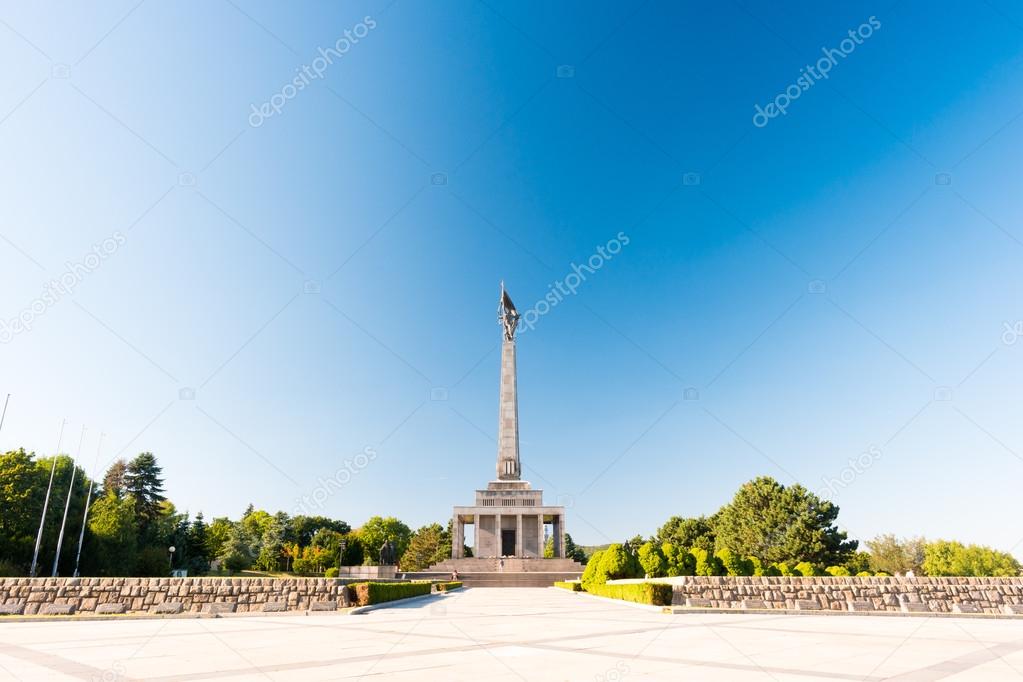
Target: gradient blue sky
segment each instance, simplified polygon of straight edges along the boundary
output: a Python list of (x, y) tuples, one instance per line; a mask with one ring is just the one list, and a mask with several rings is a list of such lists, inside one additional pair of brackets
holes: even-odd
[[(853, 538), (888, 532), (975, 541), (1023, 554), (1018, 508), (1023, 448), (1020, 347), (1003, 331), (1023, 318), (1019, 157), (1023, 143), (1023, 11), (1015, 3), (738, 3), (356, 2), (350, 3), (150, 2), (0, 5), (0, 319), (16, 319), (55, 277), (116, 231), (126, 242), (0, 349), (0, 393), (13, 393), (0, 445), (52, 452), (61, 418), (69, 418), (64, 450), (73, 450), (85, 423), (85, 464), (91, 469), (99, 431), (107, 433), (100, 462), (150, 449), (165, 467), (168, 493), (181, 510), (237, 516), (248, 503), (285, 511), (367, 446), (379, 455), (320, 510), (357, 524), (374, 514), (394, 514), (413, 526), (444, 519), (494, 475), (499, 331), (494, 315), (501, 278), (523, 311), (620, 231), (631, 243), (519, 340), (521, 448), (527, 479), (569, 508), (568, 529), (579, 543), (600, 543), (653, 532), (669, 515), (712, 513), (746, 480), (762, 473), (818, 490), (872, 446), (882, 455), (832, 495)], [(872, 15), (882, 27), (767, 126), (754, 127), (753, 114)], [(249, 114), (367, 15), (377, 26), (263, 125), (250, 127)]]

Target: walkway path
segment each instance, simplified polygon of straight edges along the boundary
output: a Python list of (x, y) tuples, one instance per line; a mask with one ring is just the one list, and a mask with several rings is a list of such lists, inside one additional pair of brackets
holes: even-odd
[(1023, 678), (1023, 626), (1020, 621), (849, 616), (706, 614), (665, 615), (554, 589), (469, 589), (354, 617), (333, 615), (85, 622), (0, 623), (0, 680), (292, 680), (304, 682), (339, 679), (462, 680), (500, 681), (678, 679), (701, 680), (1014, 680)]

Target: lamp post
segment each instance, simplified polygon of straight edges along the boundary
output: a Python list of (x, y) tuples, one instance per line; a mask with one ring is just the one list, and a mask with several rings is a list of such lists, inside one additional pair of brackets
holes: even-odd
[(340, 543), (339, 562), (339, 570), (343, 565), (343, 558), (346, 550), (347, 544), (346, 540), (342, 539)]
[(173, 557), (176, 550), (176, 547), (172, 545), (168, 548), (169, 554), (169, 558), (171, 570), (173, 573)]

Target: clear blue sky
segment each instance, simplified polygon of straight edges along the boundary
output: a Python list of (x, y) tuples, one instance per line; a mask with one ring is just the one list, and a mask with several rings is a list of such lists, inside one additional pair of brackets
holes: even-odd
[[(101, 463), (149, 449), (165, 468), (168, 492), (181, 510), (237, 516), (247, 504), (286, 511), (365, 447), (378, 455), (320, 510), (357, 524), (374, 514), (394, 514), (414, 526), (445, 518), (494, 475), (498, 368), (496, 306), (500, 279), (523, 311), (621, 231), (630, 241), (519, 341), (522, 455), (528, 479), (569, 508), (569, 530), (579, 543), (600, 543), (654, 531), (669, 515), (712, 513), (746, 480), (762, 473), (820, 490), (871, 447), (870, 465), (832, 489), (846, 528), (861, 539), (883, 532), (957, 538), (1023, 553), (1018, 507), (1023, 431), (1018, 411), (1023, 340), (1004, 332), (1023, 317), (1019, 159), (1023, 142), (1023, 9), (1013, 3), (602, 3), (392, 2), (291, 4), (133, 1), (92, 6), (5, 3), (0, 10), (0, 236), (0, 319), (31, 318), (31, 330), (0, 331), (0, 393), (13, 393), (0, 445), (52, 452), (62, 416), (70, 419), (63, 450), (75, 450), (82, 423), (88, 426), (83, 457), (91, 469), (99, 431), (106, 432)], [(757, 127), (752, 116), (873, 17), (878, 26), (777, 116)], [(71, 268), (72, 291), (43, 299), (44, 286), (90, 254), (96, 243), (104, 254), (94, 268)], [(345, 52), (325, 65), (314, 60), (340, 40)], [(252, 114), (284, 90), (271, 117)], [(284, 87), (320, 66), (299, 92)]]

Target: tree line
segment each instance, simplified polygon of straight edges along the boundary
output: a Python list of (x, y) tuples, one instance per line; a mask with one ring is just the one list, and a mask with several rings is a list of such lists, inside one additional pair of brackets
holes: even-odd
[[(83, 537), (79, 574), (98, 576), (166, 576), (173, 570), (186, 570), (190, 576), (251, 570), (312, 575), (335, 573), (340, 565), (376, 564), (380, 548), (387, 540), (394, 544), (401, 569), (409, 571), (420, 570), (451, 556), (451, 528), (432, 523), (415, 531), (395, 517), (374, 516), (354, 530), (346, 521), (315, 515), (290, 515), (282, 511), (272, 513), (249, 505), (236, 520), (220, 516), (208, 521), (200, 510), (194, 517), (178, 511), (165, 494), (163, 471), (153, 453), (144, 452), (129, 460), (116, 460), (106, 471), (101, 481), (92, 481), (68, 456), (40, 457), (21, 449), (0, 455), (0, 576), (28, 576), (51, 470), (54, 483), (43, 526), (38, 575), (50, 575), (69, 489), (70, 495), (64, 539), (57, 574), (67, 576), (74, 572), (79, 536)], [(87, 521), (84, 505), (92, 489)]]
[[(335, 575), (340, 565), (376, 564), (381, 545), (392, 542), (401, 571), (420, 571), (451, 556), (452, 524), (431, 523), (414, 531), (397, 518), (373, 516), (356, 529), (344, 521), (323, 516), (273, 513), (249, 505), (238, 518), (220, 517), (207, 521), (202, 514), (180, 513), (165, 495), (163, 472), (152, 452), (143, 452), (130, 460), (116, 460), (99, 482), (91, 481), (69, 456), (39, 457), (20, 449), (0, 455), (0, 576), (24, 576), (29, 570), (52, 469), (53, 485), (40, 543), (39, 575), (50, 575), (65, 505), (69, 508), (58, 575), (73, 574), (79, 535), (83, 538), (79, 574), (99, 576), (166, 576), (173, 570), (187, 570), (189, 575), (223, 574), (250, 570), (308, 575)], [(566, 554), (607, 578), (673, 575), (916, 575), (1019, 576), (1021, 565), (1011, 554), (955, 541), (880, 536), (866, 543), (867, 552), (837, 527), (838, 507), (797, 484), (786, 486), (762, 476), (741, 486), (731, 501), (710, 516), (669, 518), (652, 537), (637, 536), (620, 544), (591, 548), (578, 547), (566, 534)], [(82, 525), (89, 489), (93, 490), (84, 533)], [(553, 539), (547, 538), (544, 555), (553, 557)], [(464, 556), (472, 556), (470, 547), (463, 546)]]
[(882, 535), (866, 542), (866, 552), (836, 525), (840, 507), (797, 484), (786, 486), (769, 477), (759, 477), (741, 486), (731, 501), (711, 516), (689, 517), (672, 516), (649, 538), (637, 536), (623, 543), (602, 547), (605, 552), (598, 560), (607, 564), (606, 569), (590, 568), (599, 575), (609, 572), (614, 577), (702, 575), (834, 575), (1020, 576), (1021, 564), (1011, 554), (986, 547), (945, 540), (928, 541), (923, 538), (899, 539), (892, 535)]

